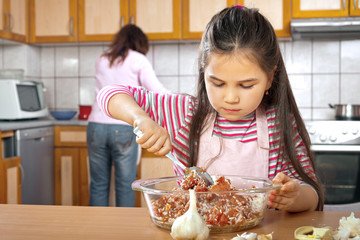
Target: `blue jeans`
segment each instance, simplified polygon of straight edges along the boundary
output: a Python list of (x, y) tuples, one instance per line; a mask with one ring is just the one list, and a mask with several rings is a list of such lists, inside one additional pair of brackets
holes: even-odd
[(116, 206), (125, 207), (133, 207), (135, 204), (135, 193), (131, 187), (132, 182), (136, 179), (138, 146), (136, 142), (136, 137), (132, 131), (132, 126), (116, 124), (104, 124), (89, 122), (87, 129), (87, 146), (88, 150), (91, 179), (90, 188), (90, 206), (109, 206), (109, 193), (112, 163), (114, 166), (115, 174)]

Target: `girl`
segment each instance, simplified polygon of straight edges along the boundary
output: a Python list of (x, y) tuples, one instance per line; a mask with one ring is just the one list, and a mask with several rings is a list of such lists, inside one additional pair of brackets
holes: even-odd
[[(115, 188), (116, 206), (125, 207), (133, 207), (135, 204), (135, 193), (131, 187), (131, 183), (136, 179), (138, 152), (138, 145), (131, 126), (122, 121), (116, 120), (107, 116), (102, 112), (97, 103), (94, 103), (89, 118), (89, 123), (87, 129), (87, 143), (89, 158), (89, 163), (91, 176), (90, 191), (90, 206), (109, 206), (109, 193), (111, 174), (111, 167), (114, 166), (115, 178)], [(166, 90), (159, 81), (154, 72), (150, 63), (145, 56), (149, 49), (148, 38), (140, 28), (132, 24), (128, 24), (121, 28), (110, 45), (110, 49), (97, 58), (96, 63), (96, 79), (95, 90), (97, 94), (103, 86), (116, 83), (129, 84), (135, 86), (143, 86), (153, 91), (166, 92)]]
[[(320, 184), (315, 174), (313, 160), (309, 150), (310, 141), (293, 96), (275, 33), (271, 25), (257, 10), (239, 6), (234, 6), (223, 10), (212, 18), (206, 28), (201, 41), (198, 68), (199, 72), (197, 98), (185, 95), (156, 94), (140, 88), (118, 85), (105, 87), (98, 95), (98, 103), (107, 115), (123, 120), (138, 127), (145, 134), (137, 141), (143, 148), (162, 156), (171, 150), (187, 166), (195, 165), (205, 168), (210, 174), (225, 175), (242, 175), (260, 177), (267, 177), (283, 184), (282, 190), (273, 190), (269, 196), (268, 206), (291, 212), (323, 209), (323, 197)], [(176, 173), (181, 175), (181, 169), (174, 166)]]

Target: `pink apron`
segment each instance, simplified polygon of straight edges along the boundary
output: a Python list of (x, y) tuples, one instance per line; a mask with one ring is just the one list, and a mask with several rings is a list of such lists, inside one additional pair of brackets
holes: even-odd
[[(259, 107), (256, 112), (257, 141), (245, 143), (230, 139), (220, 138), (216, 136), (212, 136), (213, 128), (214, 128), (215, 116), (208, 121), (208, 127), (202, 134), (200, 137), (199, 156), (197, 166), (205, 168), (211, 175), (238, 175), (256, 177), (263, 177), (268, 178), (269, 154), (269, 140), (267, 120), (265, 112), (263, 108)], [(218, 155), (222, 146), (221, 154), (216, 159), (212, 160), (212, 158)]]

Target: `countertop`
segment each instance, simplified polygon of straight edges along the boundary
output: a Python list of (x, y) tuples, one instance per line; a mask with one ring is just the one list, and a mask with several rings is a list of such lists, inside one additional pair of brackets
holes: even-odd
[(48, 118), (44, 118), (29, 120), (20, 120), (10, 121), (0, 120), (0, 131), (14, 130), (21, 129), (34, 128), (41, 127), (58, 125), (81, 126), (86, 126), (88, 122), (87, 120), (80, 120), (76, 118), (74, 118), (70, 120), (62, 120), (62, 121), (54, 119), (50, 117)]
[[(0, 239), (4, 240), (17, 239), (27, 240), (30, 239), (42, 240), (71, 239), (83, 240), (100, 239), (109, 240), (114, 239), (118, 240), (131, 239), (154, 239), (158, 240), (167, 239), (172, 239), (169, 231), (158, 228), (151, 222), (147, 208), (98, 207), (62, 206), (25, 205), (0, 204)], [(340, 218), (344, 216), (348, 217), (351, 212), (307, 212), (292, 214), (281, 211), (267, 210), (265, 218), (261, 224), (251, 229), (246, 230), (246, 232), (254, 232), (260, 234), (267, 234), (273, 232), (273, 239), (278, 240), (288, 240), (293, 239), (295, 229), (302, 226), (313, 226), (318, 227), (329, 226), (334, 229), (338, 228)], [(229, 233), (225, 234), (211, 234), (209, 239), (230, 239), (236, 236), (237, 233)], [(360, 218), (360, 212), (356, 212), (355, 217)]]

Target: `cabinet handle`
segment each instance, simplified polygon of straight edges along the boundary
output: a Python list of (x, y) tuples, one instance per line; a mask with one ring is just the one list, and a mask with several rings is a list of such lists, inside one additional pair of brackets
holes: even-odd
[(3, 31), (4, 32), (8, 31), (9, 25), (9, 20), (8, 13), (6, 12), (4, 12), (5, 20), (5, 24), (6, 22), (5, 27)]
[(343, 2), (342, 6), (343, 4), (342, 9), (345, 10), (345, 4), (346, 0), (343, 0)]
[(133, 24), (134, 24), (134, 15), (132, 15), (130, 19), (130, 23)]
[(354, 8), (352, 9), (356, 10), (357, 6), (357, 0), (353, 0)]
[(71, 17), (70, 20), (70, 36), (74, 37), (73, 26), (73, 17)]
[(14, 21), (12, 14), (10, 13), (8, 13), (9, 19), (9, 23), (10, 27), (9, 28), (9, 32), (13, 32), (12, 31), (14, 25), (14, 23), (13, 19)]
[(124, 16), (121, 16), (120, 23), (120, 24), (121, 29), (124, 25)]

